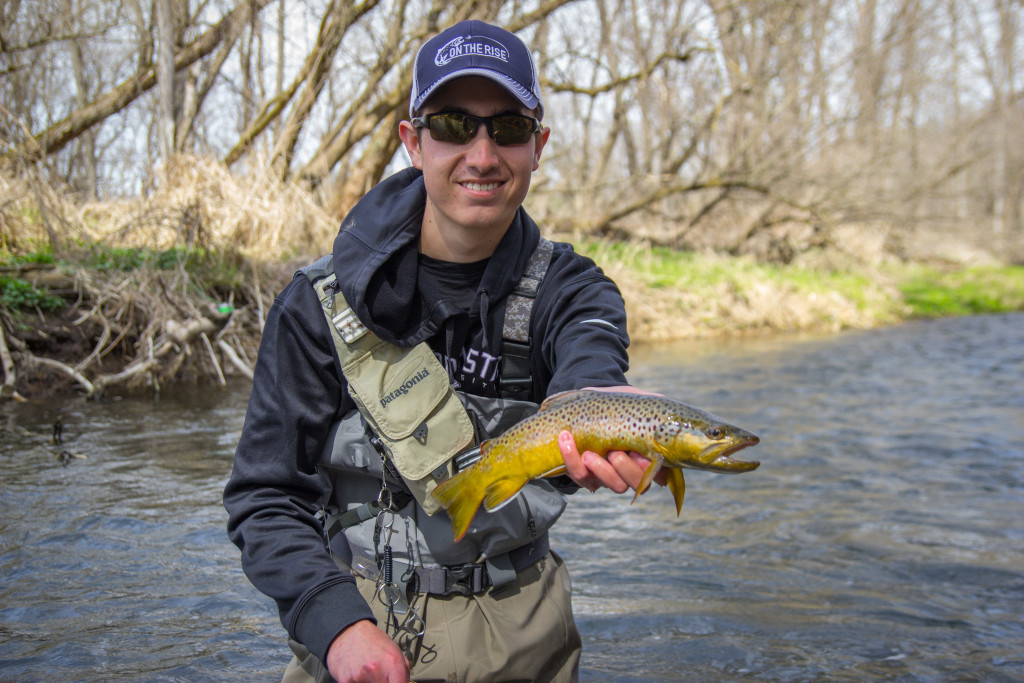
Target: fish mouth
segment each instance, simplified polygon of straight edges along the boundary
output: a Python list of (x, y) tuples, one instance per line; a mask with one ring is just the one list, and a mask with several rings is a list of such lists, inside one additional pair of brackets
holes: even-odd
[(703, 451), (701, 455), (702, 465), (693, 465), (694, 468), (717, 472), (730, 473), (737, 473), (750, 471), (759, 467), (759, 461), (749, 461), (734, 459), (732, 455), (741, 450), (759, 443), (759, 438), (755, 435), (749, 433), (744, 435), (737, 435), (731, 442), (714, 444)]

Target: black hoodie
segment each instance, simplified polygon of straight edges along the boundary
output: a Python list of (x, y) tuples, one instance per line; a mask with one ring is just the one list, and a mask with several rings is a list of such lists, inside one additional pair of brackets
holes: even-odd
[[(243, 571), (257, 588), (275, 600), (288, 633), (324, 662), (330, 642), (345, 627), (361, 619), (374, 619), (350, 575), (338, 568), (326, 551), (316, 515), (326, 487), (315, 466), (332, 424), (354, 407), (339, 366), (326, 319), (314, 290), (305, 277), (297, 276), (280, 294), (267, 314), (244, 426), (224, 496), (230, 539), (241, 549)], [(344, 219), (334, 245), (333, 263), (344, 296), (363, 323), (382, 339), (406, 347), (429, 340), (437, 351), (449, 321), (466, 312), (449, 300), (422, 297), (417, 287), (418, 239), (426, 198), (421, 172), (409, 168), (392, 176), (371, 190)], [(575, 253), (569, 244), (556, 243), (549, 269), (536, 297), (531, 320), (533, 347), (531, 362), (536, 401), (556, 392), (583, 387), (625, 385), (628, 340), (623, 300), (617, 288), (592, 261)], [(505, 300), (521, 276), (541, 234), (538, 228), (521, 207), (494, 254), (487, 263), (470, 314), (482, 322), (462, 345), (500, 355)], [(462, 349), (446, 349), (457, 359)]]

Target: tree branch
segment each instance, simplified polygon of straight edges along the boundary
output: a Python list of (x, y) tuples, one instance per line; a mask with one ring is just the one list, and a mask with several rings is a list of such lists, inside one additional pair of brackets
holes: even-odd
[[(124, 82), (44, 131), (23, 142), (12, 152), (5, 153), (2, 158), (10, 162), (18, 157), (41, 158), (58, 152), (84, 132), (97, 123), (122, 110), (157, 83), (156, 64), (150, 63), (143, 66)], [(223, 39), (240, 31), (247, 23), (251, 12), (258, 12), (274, 0), (240, 0), (239, 4), (216, 24), (195, 40), (175, 54), (174, 63), (175, 73), (182, 70), (214, 51)]]

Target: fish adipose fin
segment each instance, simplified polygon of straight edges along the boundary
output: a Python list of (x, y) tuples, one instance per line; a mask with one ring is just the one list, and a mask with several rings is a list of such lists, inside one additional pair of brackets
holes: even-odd
[(677, 510), (677, 518), (680, 514), (685, 492), (685, 482), (683, 472), (681, 468), (669, 468), (667, 471), (667, 484), (673, 496)]
[(445, 509), (452, 521), (454, 537), (456, 541), (460, 540), (466, 533), (484, 497), (485, 491), (481, 483), (475, 480), (473, 470), (466, 470), (455, 475), (440, 484), (430, 494), (439, 501)]

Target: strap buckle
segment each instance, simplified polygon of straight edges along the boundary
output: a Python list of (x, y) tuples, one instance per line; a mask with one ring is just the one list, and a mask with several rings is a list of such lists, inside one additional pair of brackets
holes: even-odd
[(351, 344), (358, 340), (366, 334), (368, 330), (361, 322), (351, 308), (346, 308), (332, 318), (332, 322), (340, 335), (346, 343)]
[(467, 564), (459, 566), (451, 566), (445, 567), (445, 593), (456, 595), (470, 595), (479, 593), (491, 585), (490, 578), (486, 570), (486, 566), (481, 564)]

